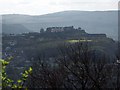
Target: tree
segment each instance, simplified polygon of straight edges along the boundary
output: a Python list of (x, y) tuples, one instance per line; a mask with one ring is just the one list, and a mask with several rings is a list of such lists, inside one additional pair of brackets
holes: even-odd
[(60, 63), (62, 60), (62, 63), (61, 64), (65, 66), (68, 72), (70, 73), (71, 77), (69, 77), (69, 82), (72, 83), (73, 87), (78, 88), (82, 88), (80, 89), (85, 90), (85, 88), (94, 88), (98, 90), (100, 90), (102, 88), (108, 88), (107, 85), (109, 82), (111, 76), (111, 72), (112, 73), (110, 68), (113, 68), (106, 62), (108, 61), (106, 57), (103, 53), (104, 52), (98, 53), (97, 52), (99, 51), (95, 50), (91, 51), (91, 47), (90, 44), (86, 43), (79, 43), (78, 41), (78, 43), (67, 45), (66, 48), (62, 49), (61, 50), (62, 58), (61, 56)]
[(43, 56), (43, 58), (41, 57), (38, 59), (34, 60), (33, 65), (33, 72), (30, 76), (28, 82), (28, 84), (27, 84), (29, 88), (63, 88), (64, 86), (64, 84), (63, 84), (65, 80), (66, 74), (63, 68), (61, 67), (62, 68), (58, 67), (60, 68), (51, 67), (49, 63), (48, 64)]
[(44, 56), (42, 59), (41, 55), (39, 59), (34, 60), (33, 68), (33, 72), (30, 77), (28, 81), (28, 87), (43, 88), (66, 88), (81, 89), (83, 90), (88, 89), (92, 89), (100, 90), (103, 88), (107, 88), (110, 86), (110, 82), (112, 74), (112, 65), (107, 62), (108, 60), (108, 59), (104, 53), (99, 51), (100, 50), (94, 50), (91, 48), (91, 44), (87, 43), (88, 42), (83, 43), (77, 42), (79, 43), (69, 44), (68, 44), (59, 49), (60, 54), (58, 58), (56, 58), (56, 62), (51, 64), (58, 64), (54, 66), (56, 67), (51, 67), (51, 66), (48, 59), (47, 61)]
[(6, 68), (7, 64), (8, 65), (12, 58), (12, 57), (8, 58), (7, 60), (8, 61), (0, 59), (0, 62), (2, 66), (2, 71), (0, 73), (1, 79), (2, 77), (2, 82), (1, 86), (3, 89), (10, 88), (16, 89), (25, 88), (27, 89), (28, 88), (24, 86), (26, 85), (24, 85), (26, 80), (27, 80), (28, 76), (32, 73), (32, 68), (31, 67), (27, 70), (24, 71), (22, 75), (21, 79), (17, 80), (17, 82), (15, 82), (7, 76), (6, 71), (5, 72)]

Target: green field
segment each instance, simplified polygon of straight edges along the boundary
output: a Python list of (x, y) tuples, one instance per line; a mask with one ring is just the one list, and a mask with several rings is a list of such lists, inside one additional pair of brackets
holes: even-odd
[(92, 42), (94, 40), (67, 40), (67, 42), (71, 43), (82, 42)]

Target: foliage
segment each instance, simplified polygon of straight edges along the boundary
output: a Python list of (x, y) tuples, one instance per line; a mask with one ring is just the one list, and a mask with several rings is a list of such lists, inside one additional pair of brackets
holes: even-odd
[(0, 59), (0, 62), (2, 66), (2, 70), (0, 74), (1, 74), (2, 80), (2, 82), (1, 87), (4, 88), (11, 88), (15, 89), (22, 88), (26, 88), (26, 89), (28, 88), (24, 86), (25, 82), (30, 74), (32, 73), (32, 67), (29, 67), (29, 69), (24, 71), (21, 78), (18, 80), (17, 81), (17, 82), (14, 81), (7, 76), (6, 71), (6, 67), (10, 62), (12, 58), (11, 56), (10, 58), (9, 58), (6, 60), (4, 60)]
[(113, 71), (115, 71), (114, 67), (117, 67), (112, 63), (108, 63), (109, 57), (107, 56), (102, 52), (96, 49), (95, 50), (91, 50), (91, 46), (92, 47), (89, 43), (81, 43), (80, 42), (76, 43), (68, 44), (59, 49), (59, 53), (60, 55), (56, 59), (52, 58), (53, 62), (52, 64), (56, 66), (52, 67), (49, 65), (50, 63), (51, 62), (47, 63), (49, 61), (47, 61), (45, 56), (43, 57), (39, 56), (39, 58), (34, 60), (33, 61), (33, 71), (29, 79), (28, 80), (27, 87), (30, 88), (63, 88), (68, 89), (68, 88), (85, 90), (86, 89), (91, 89), (100, 90), (104, 88), (114, 88), (114, 87), (112, 83), (113, 82), (117, 83), (115, 82), (117, 81), (113, 81), (114, 78), (112, 78)]

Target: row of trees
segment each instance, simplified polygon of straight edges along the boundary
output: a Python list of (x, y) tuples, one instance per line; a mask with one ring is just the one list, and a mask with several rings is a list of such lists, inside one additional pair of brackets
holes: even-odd
[(96, 50), (92, 50), (91, 46), (87, 43), (77, 43), (73, 44), (65, 45), (64, 48), (59, 48), (60, 55), (59, 56), (55, 61), (52, 66), (52, 68), (50, 63), (46, 61), (45, 57), (40, 57), (40, 58), (33, 61), (33, 71), (31, 75), (29, 77), (26, 83), (26, 86), (29, 88), (65, 88), (65, 89), (69, 88), (76, 89), (80, 89), (85, 90), (86, 88), (91, 89), (91, 88), (93, 89), (100, 90), (104, 88), (117, 88), (119, 89), (120, 82), (119, 81), (120, 77), (119, 72), (120, 72), (119, 68), (119, 64), (115, 63), (115, 62), (113, 63), (109, 62), (109, 57), (103, 52)]

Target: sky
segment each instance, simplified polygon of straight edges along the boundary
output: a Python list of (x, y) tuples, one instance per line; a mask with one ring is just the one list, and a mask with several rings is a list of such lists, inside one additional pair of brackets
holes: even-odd
[(0, 0), (0, 14), (22, 14), (35, 15), (39, 15), (51, 13), (63, 11), (72, 10), (89, 11), (96, 11), (100, 10), (98, 11), (111, 10), (118, 10), (118, 1), (120, 0)]

